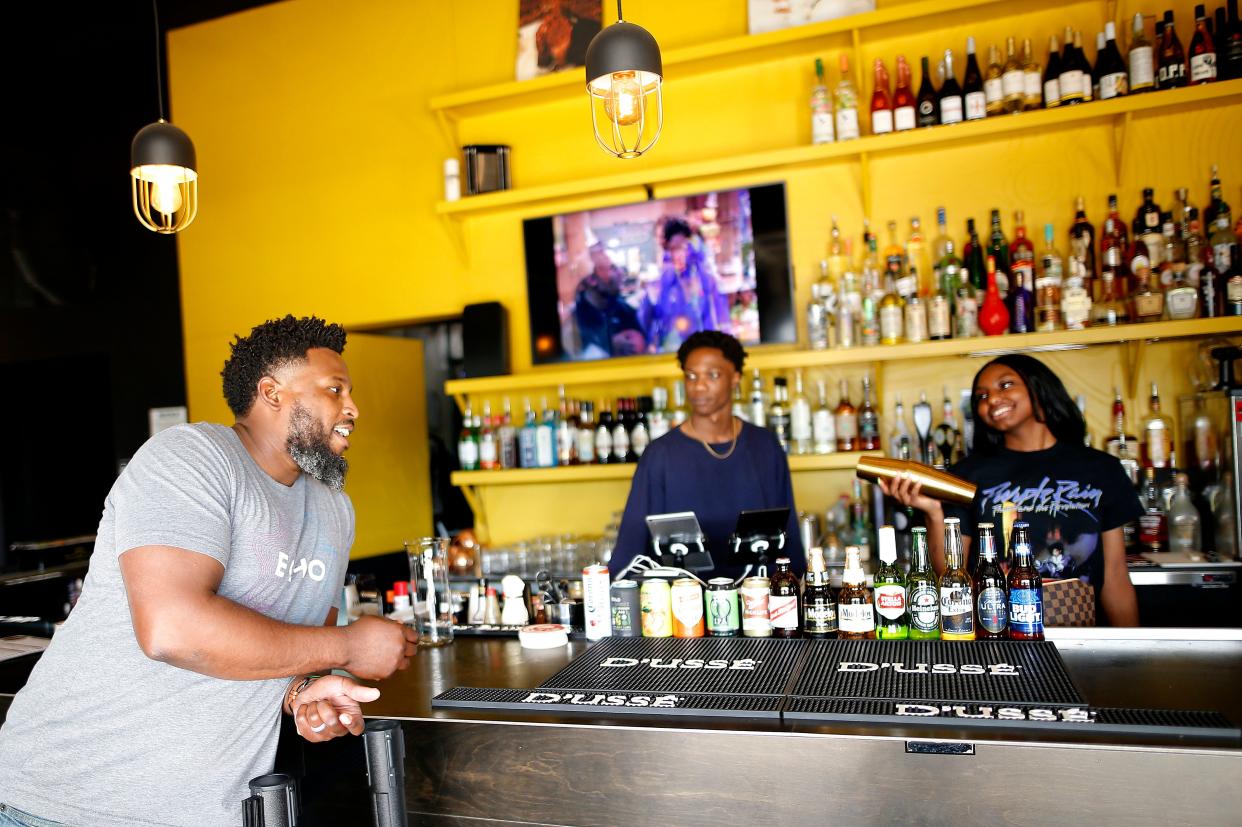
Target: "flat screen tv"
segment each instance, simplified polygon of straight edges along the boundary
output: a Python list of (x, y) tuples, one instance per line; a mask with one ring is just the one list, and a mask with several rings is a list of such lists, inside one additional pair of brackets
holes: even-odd
[(741, 189), (716, 191), (525, 220), (524, 237), (533, 363), (540, 364), (675, 352), (686, 337), (699, 330), (712, 329), (731, 333), (745, 345), (792, 343), (796, 338), (784, 184), (777, 183)]

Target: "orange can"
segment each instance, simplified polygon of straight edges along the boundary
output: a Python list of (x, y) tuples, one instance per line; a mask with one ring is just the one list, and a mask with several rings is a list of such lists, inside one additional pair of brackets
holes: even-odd
[(705, 624), (703, 591), (699, 582), (692, 578), (682, 578), (674, 581), (671, 589), (673, 624), (673, 636), (680, 638), (692, 638), (703, 637), (705, 633)]

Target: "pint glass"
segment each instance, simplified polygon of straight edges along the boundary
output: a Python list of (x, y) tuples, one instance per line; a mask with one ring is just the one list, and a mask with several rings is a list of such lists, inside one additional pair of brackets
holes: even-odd
[(404, 543), (409, 558), (411, 588), (414, 612), (414, 624), (419, 633), (418, 645), (436, 647), (450, 644), (453, 639), (453, 612), (452, 597), (449, 587), (448, 554), (448, 540), (443, 538), (427, 537)]

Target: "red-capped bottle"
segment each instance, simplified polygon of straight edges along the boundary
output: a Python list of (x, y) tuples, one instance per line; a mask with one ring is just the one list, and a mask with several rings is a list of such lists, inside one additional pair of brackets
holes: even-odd
[(898, 55), (896, 63), (897, 80), (892, 102), (894, 119), (894, 126), (896, 131), (905, 131), (914, 129), (916, 125), (916, 99), (911, 86), (911, 68), (903, 55)]
[(871, 101), (871, 126), (873, 134), (885, 134), (893, 131), (894, 126), (893, 105), (889, 89), (890, 87), (889, 76), (883, 59), (877, 58), (874, 63), (874, 89)]
[(1000, 296), (996, 281), (995, 260), (991, 255), (987, 257), (987, 286), (984, 300), (979, 310), (978, 321), (980, 330), (986, 335), (991, 336), (1004, 334), (1008, 330), (1010, 318), (1009, 312)]

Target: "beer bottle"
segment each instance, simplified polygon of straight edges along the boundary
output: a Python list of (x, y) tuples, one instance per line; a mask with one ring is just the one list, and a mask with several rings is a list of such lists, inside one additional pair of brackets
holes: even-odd
[(874, 597), (877, 616), (876, 637), (880, 639), (908, 639), (909, 633), (906, 606), (905, 578), (896, 564), (896, 545), (895, 528), (886, 525), (878, 529), (880, 566), (874, 576)]
[(861, 549), (856, 546), (846, 546), (846, 566), (843, 577), (844, 585), (838, 595), (838, 604), (839, 626), (838, 639), (874, 639), (876, 635), (875, 617), (870, 591), (865, 584), (865, 574), (861, 566)]
[(966, 570), (964, 562), (959, 518), (946, 518), (944, 522), (945, 528), (945, 543), (946, 569), (940, 580), (940, 608), (941, 638), (947, 640), (975, 640), (973, 590), (970, 576)]
[(776, 570), (771, 577), (769, 603), (769, 611), (774, 637), (791, 638), (800, 637), (799, 586), (797, 577), (791, 572), (791, 558), (781, 557), (775, 561)]
[(1044, 640), (1042, 596), (1042, 580), (1034, 565), (1028, 532), (1030, 527), (1024, 522), (1014, 522), (1013, 530), (1012, 566), (1008, 576), (1009, 598), (1009, 639), (1014, 640)]
[(804, 581), (803, 602), (803, 629), (805, 637), (816, 638), (835, 638), (837, 634), (837, 608), (824, 561), (822, 548), (812, 547), (809, 553), (808, 570)]
[(919, 526), (912, 529), (912, 551), (911, 566), (906, 582), (906, 601), (909, 613), (909, 639), (938, 639), (940, 635), (938, 582), (930, 560), (927, 541), (927, 528)]
[(978, 558), (973, 576), (975, 596), (976, 628), (976, 638), (983, 640), (1007, 638), (1008, 606), (1005, 576), (998, 565), (994, 523), (979, 523), (977, 541), (979, 545)]

